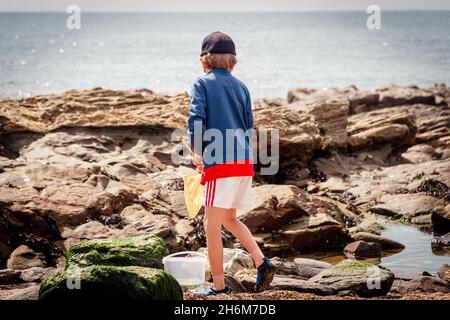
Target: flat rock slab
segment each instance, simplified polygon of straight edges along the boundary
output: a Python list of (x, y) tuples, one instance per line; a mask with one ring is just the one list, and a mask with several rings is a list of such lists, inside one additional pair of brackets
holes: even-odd
[(21, 271), (9, 269), (2, 269), (4, 270), (0, 270), (0, 285), (7, 285), (21, 283), (24, 281), (21, 278)]
[(325, 262), (317, 260), (304, 258), (295, 258), (294, 261), (295, 264), (297, 269), (297, 275), (300, 276), (304, 277), (309, 279), (310, 278), (317, 275), (321, 272), (326, 269), (330, 269), (332, 266), (332, 264)]
[(60, 270), (57, 269), (52, 267), (46, 268), (37, 267), (33, 267), (33, 268), (22, 270), (20, 277), (23, 281), (28, 282), (36, 282), (38, 283), (43, 281), (43, 279)]
[(406, 216), (411, 218), (420, 215), (429, 213), (436, 207), (440, 205), (442, 201), (434, 197), (419, 193), (415, 194), (388, 194), (381, 196), (377, 205), (371, 207), (370, 210), (376, 213), (391, 216), (398, 216), (396, 215)]
[(352, 236), (352, 238), (356, 241), (361, 240), (368, 242), (376, 242), (380, 244), (382, 248), (382, 249), (389, 250), (404, 249), (405, 247), (404, 245), (394, 240), (377, 235), (366, 232), (359, 232)]
[(361, 296), (369, 297), (385, 295), (389, 292), (394, 280), (394, 274), (386, 269), (369, 263), (349, 260), (345, 260), (324, 271), (308, 280), (308, 282), (323, 285), (327, 287), (331, 287), (338, 291), (352, 291)]
[[(284, 290), (300, 292), (305, 293), (311, 293), (319, 295), (331, 295), (336, 294), (336, 290), (332, 287), (326, 286), (319, 284), (308, 282), (308, 280), (301, 279), (291, 276), (282, 276), (276, 275), (273, 280), (270, 286), (269, 290)], [(255, 277), (248, 276), (243, 278), (241, 282), (243, 286), (247, 288), (250, 291), (254, 291), (255, 281)]]
[(39, 285), (35, 284), (31, 284), (30, 286), (22, 289), (18, 289), (14, 291), (11, 295), (9, 295), (4, 299), (7, 300), (38, 300), (38, 297)]
[(431, 292), (450, 293), (450, 289), (449, 284), (445, 281), (436, 277), (425, 276), (412, 280), (408, 282), (404, 285), (398, 288), (398, 291), (402, 294), (412, 293), (417, 291), (426, 292)]

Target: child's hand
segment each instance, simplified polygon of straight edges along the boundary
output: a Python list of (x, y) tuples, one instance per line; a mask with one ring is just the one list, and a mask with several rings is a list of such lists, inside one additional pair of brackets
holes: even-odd
[(192, 158), (192, 161), (193, 165), (197, 167), (200, 171), (203, 170), (203, 160), (201, 155), (195, 154), (194, 154)]

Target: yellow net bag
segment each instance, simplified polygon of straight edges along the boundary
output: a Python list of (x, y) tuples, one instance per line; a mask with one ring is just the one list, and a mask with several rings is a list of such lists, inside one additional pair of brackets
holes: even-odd
[(187, 209), (188, 213), (188, 217), (192, 219), (196, 217), (200, 210), (203, 204), (203, 190), (204, 186), (200, 184), (201, 178), (201, 173), (184, 176), (183, 181), (184, 179), (184, 196)]

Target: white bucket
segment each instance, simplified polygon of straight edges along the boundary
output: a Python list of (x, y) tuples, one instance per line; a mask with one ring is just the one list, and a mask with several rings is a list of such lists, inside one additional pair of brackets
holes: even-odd
[(172, 254), (163, 258), (164, 270), (172, 275), (178, 281), (180, 285), (185, 286), (191, 286), (203, 284), (205, 281), (205, 277), (206, 265), (207, 259), (205, 255), (199, 252), (191, 251), (185, 251)]

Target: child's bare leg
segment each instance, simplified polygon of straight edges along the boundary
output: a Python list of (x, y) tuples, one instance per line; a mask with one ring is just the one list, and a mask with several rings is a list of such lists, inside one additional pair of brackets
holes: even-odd
[(204, 226), (206, 234), (208, 256), (215, 289), (220, 290), (225, 289), (223, 269), (223, 246), (221, 234), (222, 223), (227, 209), (212, 207), (206, 207), (205, 209)]
[(234, 235), (251, 255), (257, 267), (262, 264), (264, 256), (254, 238), (250, 231), (244, 223), (237, 219), (236, 214), (236, 209), (227, 209), (227, 211), (223, 218), (223, 226)]

